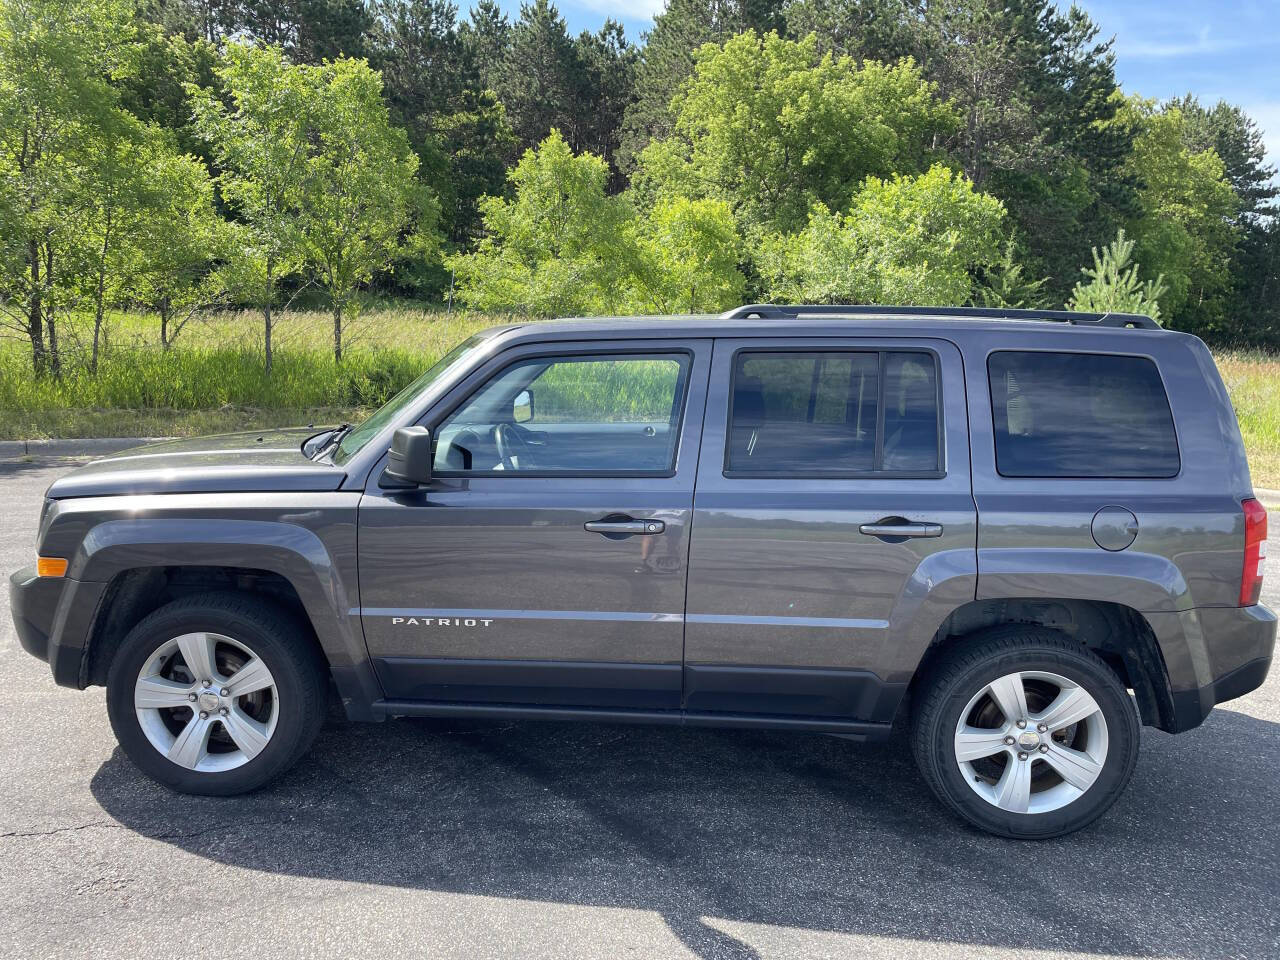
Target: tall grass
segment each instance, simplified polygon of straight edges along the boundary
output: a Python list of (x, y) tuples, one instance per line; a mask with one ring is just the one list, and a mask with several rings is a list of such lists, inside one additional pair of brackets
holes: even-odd
[(1255, 351), (1219, 353), (1215, 355), (1216, 362), (1232, 400), (1248, 454), (1252, 478), (1255, 485), (1276, 489), (1280, 488), (1280, 356)]
[(331, 326), (323, 312), (284, 314), (279, 320), (271, 375), (267, 375), (256, 314), (227, 313), (191, 322), (170, 350), (160, 348), (157, 321), (151, 317), (116, 313), (109, 318), (107, 342), (96, 375), (91, 372), (75, 325), (66, 330), (62, 377), (33, 377), (28, 344), (13, 338), (0, 340), (0, 438), (186, 433), (277, 425), (283, 423), (352, 419), (380, 406), (465, 336), (511, 318), (469, 314), (448, 315), (424, 310), (391, 309), (365, 314), (353, 327), (350, 348), (336, 365), (330, 351)]
[[(159, 324), (155, 317), (118, 313), (108, 317), (107, 340), (97, 377), (88, 373), (85, 320), (64, 329), (64, 373), (61, 379), (31, 375), (29, 344), (17, 338), (0, 338), (0, 440), (46, 437), (194, 435), (232, 429), (252, 429), (296, 423), (326, 423), (363, 418), (459, 342), (480, 329), (520, 318), (395, 306), (365, 311), (346, 331), (350, 348), (339, 365), (332, 359), (330, 317), (323, 311), (285, 312), (278, 320), (273, 374), (267, 376), (260, 345), (261, 333), (257, 314), (228, 312), (191, 322), (169, 352), (159, 347)], [(1215, 357), (1232, 398), (1246, 443), (1255, 485), (1280, 489), (1280, 356), (1258, 352), (1223, 351)], [(667, 378), (645, 368), (635, 383), (599, 382), (592, 393), (627, 399), (637, 417), (659, 418), (661, 404), (649, 397), (662, 394)], [(551, 416), (587, 399), (556, 395), (558, 370), (536, 389), (539, 416)]]

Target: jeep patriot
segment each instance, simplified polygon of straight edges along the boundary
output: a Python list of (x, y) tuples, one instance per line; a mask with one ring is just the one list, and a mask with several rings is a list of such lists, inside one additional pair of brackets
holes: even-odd
[(1228, 395), (1204, 343), (1139, 316), (1005, 310), (750, 305), (716, 317), (585, 319), (501, 326), (469, 338), (360, 425), (161, 442), (94, 461), (53, 482), (44, 501), (34, 564), (11, 576), (12, 610), (23, 649), (48, 662), (58, 685), (105, 686), (110, 721), (123, 750), (144, 773), (179, 791), (225, 796), (257, 788), (302, 757), (317, 734), (331, 694), (353, 721), (405, 716), (574, 719), (809, 731), (872, 741), (904, 727), (924, 780), (946, 807), (972, 824), (1005, 837), (1046, 838), (1078, 829), (1100, 816), (1121, 794), (1134, 769), (1142, 724), (1177, 733), (1197, 727), (1215, 705), (1259, 687), (1272, 659), (1276, 616), (1258, 602), (1267, 532)]

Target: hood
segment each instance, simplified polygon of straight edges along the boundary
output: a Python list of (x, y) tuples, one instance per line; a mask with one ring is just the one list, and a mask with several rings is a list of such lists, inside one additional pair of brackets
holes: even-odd
[(313, 462), (302, 452), (303, 441), (319, 432), (313, 427), (228, 434), (147, 444), (92, 461), (53, 482), (46, 496), (54, 498), (139, 494), (268, 491), (325, 491), (337, 489), (346, 475), (344, 470), (324, 461)]

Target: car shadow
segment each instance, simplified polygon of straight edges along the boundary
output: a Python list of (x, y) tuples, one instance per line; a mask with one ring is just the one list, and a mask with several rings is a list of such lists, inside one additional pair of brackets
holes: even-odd
[(703, 957), (756, 957), (754, 950), (714, 924), (719, 921), (1002, 947), (1190, 957), (1221, 954), (1223, 924), (1232, 923), (1236, 940), (1266, 956), (1273, 949), (1280, 877), (1280, 838), (1274, 824), (1280, 792), (1280, 738), (1275, 724), (1220, 708), (1201, 729), (1177, 738), (1148, 730), (1133, 786), (1102, 821), (1073, 837), (1038, 843), (998, 840), (963, 826), (934, 802), (911, 763), (905, 738), (868, 746), (823, 736), (642, 727), (460, 721), (396, 721), (380, 725), (330, 724), (307, 760), (262, 792), (232, 799), (183, 798), (148, 781), (117, 750), (94, 776), (91, 789), (105, 811), (128, 829), (208, 858), (260, 871), (479, 895), (656, 911), (690, 950)]

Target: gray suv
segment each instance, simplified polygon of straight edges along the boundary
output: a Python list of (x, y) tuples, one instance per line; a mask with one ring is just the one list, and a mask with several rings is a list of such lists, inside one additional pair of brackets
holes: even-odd
[(1258, 603), (1267, 531), (1229, 399), (1204, 343), (1137, 316), (923, 308), (747, 306), (718, 317), (575, 320), (498, 327), (468, 339), (361, 425), (158, 443), (93, 462), (57, 480), (46, 494), (34, 565), (11, 576), (12, 608), (21, 642), (66, 687), (106, 686), (110, 719), (123, 750), (148, 775), (182, 792), (230, 795), (258, 787), (298, 760), (318, 734), (331, 690), (352, 721), (404, 716), (576, 719), (808, 731), (873, 741), (904, 727), (924, 779), (948, 809), (989, 832), (1026, 839), (1057, 836), (1093, 821), (1114, 802), (1133, 773), (1142, 723), (1175, 733), (1197, 727), (1215, 705), (1259, 687), (1272, 659), (1276, 616)]

